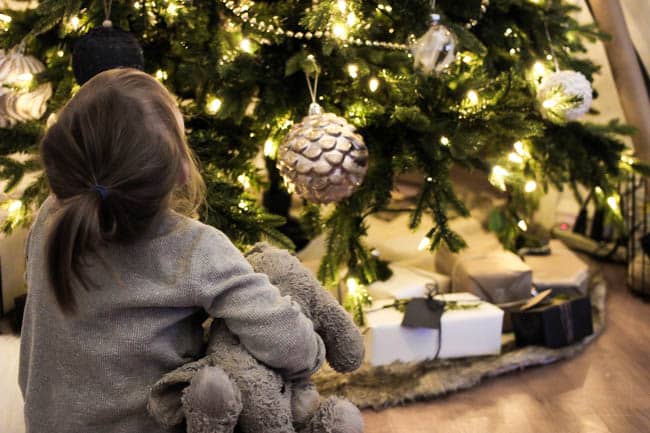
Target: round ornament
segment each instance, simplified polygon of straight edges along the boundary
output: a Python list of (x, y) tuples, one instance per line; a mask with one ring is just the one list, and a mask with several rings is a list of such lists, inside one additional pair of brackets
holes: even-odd
[(52, 87), (50, 83), (46, 83), (39, 86), (31, 92), (17, 92), (6, 91), (0, 95), (0, 127), (5, 128), (13, 126), (17, 123), (38, 119), (45, 113), (47, 106), (47, 102), (52, 95)]
[(23, 54), (23, 48), (19, 46), (10, 50), (8, 53), (0, 57), (0, 84), (4, 86), (15, 87), (27, 87), (31, 82), (34, 75), (45, 70), (45, 65), (33, 56)]
[(130, 33), (118, 28), (113, 27), (110, 20), (105, 20), (101, 27), (95, 27), (77, 41), (74, 47), (72, 58), (72, 63), (74, 75), (78, 83), (82, 85), (100, 72), (116, 68), (127, 68), (144, 69), (144, 59), (142, 47), (136, 38)]
[(575, 71), (559, 71), (550, 74), (542, 80), (537, 92), (537, 98), (540, 104), (540, 110), (543, 116), (552, 122), (560, 124), (570, 121), (574, 121), (578, 119), (588, 112), (592, 103), (593, 93), (591, 84), (583, 74)]
[(286, 182), (302, 197), (316, 203), (339, 202), (354, 193), (362, 183), (368, 168), (368, 152), (362, 137), (355, 131), (355, 127), (342, 118), (332, 113), (325, 113), (317, 103), (311, 103), (308, 116), (293, 127), (279, 151), (278, 168)]
[(17, 123), (37, 119), (43, 115), (47, 107), (47, 102), (52, 95), (52, 87), (50, 83), (41, 84), (37, 88), (29, 90), (35, 74), (43, 71), (45, 67), (36, 57), (25, 55), (22, 45), (12, 49), (6, 54), (0, 56), (0, 85), (2, 89), (0, 96), (0, 127), (4, 128), (13, 126)]
[(432, 14), (432, 23), (428, 31), (413, 43), (411, 49), (414, 59), (414, 67), (427, 74), (439, 73), (445, 70), (456, 58), (456, 52), (457, 38), (448, 28), (440, 24), (440, 15), (436, 14)]

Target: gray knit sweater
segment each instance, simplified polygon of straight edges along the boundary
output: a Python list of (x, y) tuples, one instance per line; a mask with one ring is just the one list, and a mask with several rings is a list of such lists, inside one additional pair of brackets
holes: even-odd
[(68, 317), (62, 316), (46, 277), (46, 257), (44, 252), (49, 218), (56, 206), (55, 201), (49, 198), (41, 209), (28, 239), (26, 276), (29, 291), (21, 340), (19, 383), (25, 400), (25, 418), (28, 433), (148, 433), (165, 431), (147, 415), (146, 403), (150, 387), (164, 374), (201, 355), (202, 345), (202, 322), (207, 314), (222, 318), (250, 352), (261, 361), (290, 375), (310, 372), (322, 363), (323, 346), (311, 323), (288, 297), (282, 297), (266, 276), (254, 273), (245, 258), (220, 231), (170, 211), (166, 213), (142, 240), (127, 246), (111, 245), (100, 250), (96, 258), (89, 261), (89, 274), (97, 287), (89, 292), (77, 289), (78, 314)]

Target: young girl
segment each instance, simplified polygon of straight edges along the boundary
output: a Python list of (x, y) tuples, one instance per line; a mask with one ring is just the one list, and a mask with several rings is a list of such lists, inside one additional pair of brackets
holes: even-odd
[(312, 324), (289, 299), (281, 296), (264, 275), (256, 274), (227, 237), (218, 230), (182, 215), (193, 213), (204, 198), (204, 185), (184, 136), (182, 117), (171, 95), (154, 79), (132, 68), (103, 72), (84, 85), (65, 107), (42, 141), (41, 150), (46, 176), (53, 194), (40, 209), (27, 243), (27, 281), (29, 292), (22, 333), (19, 381), (25, 401), (25, 418), (28, 433), (146, 433), (163, 431), (147, 414), (146, 405), (149, 389), (164, 374), (201, 355), (204, 313), (224, 319), (229, 328), (258, 360), (294, 378), (309, 374), (321, 365), (324, 353), (322, 341), (314, 332)]

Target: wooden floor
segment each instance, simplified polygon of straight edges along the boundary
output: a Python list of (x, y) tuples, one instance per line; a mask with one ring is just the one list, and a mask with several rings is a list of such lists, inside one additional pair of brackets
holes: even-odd
[(418, 403), (377, 412), (364, 411), (367, 433), (479, 433), (487, 432), (511, 433), (650, 433), (650, 305), (633, 296), (624, 287), (624, 268), (607, 264), (605, 271), (609, 289), (606, 328), (603, 335), (577, 357), (557, 364), (531, 369), (489, 380), (478, 387), (426, 403)]

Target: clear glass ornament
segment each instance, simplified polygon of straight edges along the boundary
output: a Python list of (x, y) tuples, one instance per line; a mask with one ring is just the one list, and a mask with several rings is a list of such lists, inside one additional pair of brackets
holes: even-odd
[(411, 49), (414, 59), (414, 67), (419, 70), (427, 74), (437, 74), (443, 72), (456, 58), (457, 37), (449, 29), (440, 23), (440, 15), (433, 13), (431, 26), (427, 32), (413, 43)]

